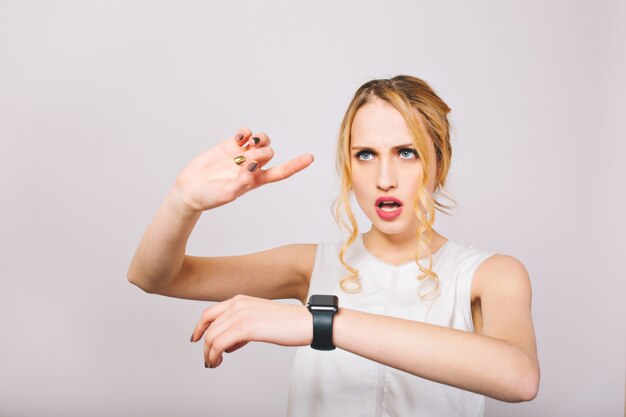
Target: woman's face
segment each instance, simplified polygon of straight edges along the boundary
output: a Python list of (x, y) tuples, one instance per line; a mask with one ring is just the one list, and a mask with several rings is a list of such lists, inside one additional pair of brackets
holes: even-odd
[[(355, 115), (351, 130), (350, 156), (352, 171), (352, 185), (356, 200), (363, 211), (372, 223), (373, 227), (386, 234), (415, 233), (417, 226), (417, 218), (414, 212), (412, 203), (421, 181), (422, 164), (417, 154), (410, 131), (401, 114), (389, 103), (379, 98), (374, 98), (360, 108)], [(427, 191), (432, 194), (434, 190), (434, 178), (436, 174), (434, 143), (429, 139), (428, 150), (431, 163)], [(422, 129), (423, 134), (428, 138), (427, 133)]]

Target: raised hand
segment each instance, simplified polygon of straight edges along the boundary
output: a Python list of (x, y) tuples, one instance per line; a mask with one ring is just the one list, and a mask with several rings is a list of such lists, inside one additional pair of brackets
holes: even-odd
[[(222, 142), (194, 158), (181, 172), (177, 178), (174, 188), (184, 208), (191, 212), (203, 211), (220, 206), (234, 200), (243, 194), (262, 185), (282, 180), (302, 170), (311, 164), (313, 160), (313, 156), (309, 154), (302, 155), (284, 164), (264, 170), (263, 167), (274, 157), (274, 152), (270, 146), (270, 139), (265, 133), (253, 134), (248, 128), (242, 128), (232, 137)], [(245, 157), (245, 162), (239, 166), (234, 159), (241, 155)]]

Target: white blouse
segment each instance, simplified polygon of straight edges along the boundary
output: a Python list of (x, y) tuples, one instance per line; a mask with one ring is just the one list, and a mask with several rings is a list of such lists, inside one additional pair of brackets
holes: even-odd
[[(293, 365), (288, 402), (288, 417), (431, 417), (445, 416), (484, 417), (484, 396), (432, 381), (386, 366), (338, 348), (332, 351), (318, 351), (308, 347), (298, 347)], [(312, 294), (333, 294), (338, 296), (340, 307), (438, 325), (473, 332), (474, 328), (471, 313), (471, 283), (475, 271), (482, 262), (494, 253), (477, 249), (450, 239), (433, 255), (433, 269), (439, 277), (441, 295), (433, 301), (421, 301), (418, 295), (419, 288), (424, 293), (429, 280), (418, 281), (419, 270), (414, 260), (396, 267), (377, 258), (366, 249), (361, 234), (345, 254), (346, 263), (358, 269), (362, 288), (358, 294), (346, 294), (339, 288), (339, 280), (348, 273), (339, 260), (340, 242), (323, 242), (318, 245), (308, 296)], [(428, 266), (428, 258), (419, 261), (424, 266)]]

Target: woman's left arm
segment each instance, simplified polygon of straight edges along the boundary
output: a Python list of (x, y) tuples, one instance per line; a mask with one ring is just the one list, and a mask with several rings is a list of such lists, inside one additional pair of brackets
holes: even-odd
[(356, 354), (424, 378), (488, 396), (503, 401), (511, 402), (530, 401), (537, 395), (540, 374), (531, 314), (531, 287), (527, 271), (518, 260), (510, 256), (494, 255), (482, 263), (476, 272), (474, 282), (481, 301), (483, 324), (482, 335), (435, 325), (342, 309), (335, 319), (333, 340), (336, 346)]
[[(482, 333), (478, 334), (430, 324), (341, 308), (334, 318), (333, 343), (339, 348), (420, 377), (509, 402), (530, 401), (537, 395), (540, 374), (531, 314), (531, 287), (527, 271), (517, 259), (503, 255), (494, 255), (483, 262), (475, 273), (473, 285), (481, 301), (483, 324)], [(290, 305), (252, 297), (238, 296), (206, 309), (190, 338), (195, 341), (205, 334), (205, 366), (213, 367), (221, 364), (223, 352), (231, 352), (251, 341), (261, 341), (287, 346), (308, 346), (312, 339), (312, 317), (305, 306)]]

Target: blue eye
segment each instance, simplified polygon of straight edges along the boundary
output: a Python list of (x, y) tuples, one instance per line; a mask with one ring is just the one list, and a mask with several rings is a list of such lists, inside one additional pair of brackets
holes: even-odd
[(403, 158), (404, 159), (408, 159), (413, 157), (417, 158), (417, 152), (415, 149), (409, 148), (404, 148), (399, 151), (399, 153)]
[(367, 160), (371, 159), (372, 153), (368, 151), (360, 151), (355, 154), (356, 158), (360, 160)]

